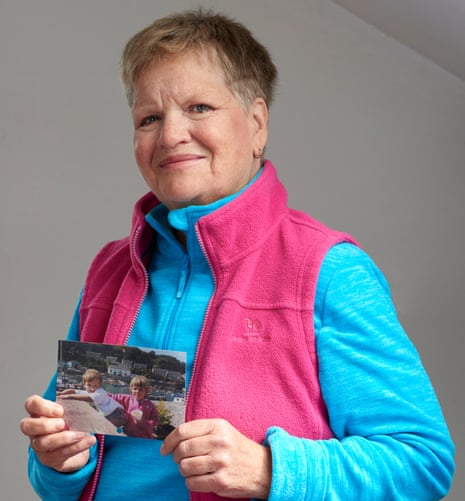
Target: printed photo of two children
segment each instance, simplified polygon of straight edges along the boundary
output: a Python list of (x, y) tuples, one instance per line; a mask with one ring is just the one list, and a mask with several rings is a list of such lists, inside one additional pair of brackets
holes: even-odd
[(163, 439), (184, 420), (185, 400), (186, 353), (170, 351), (60, 340), (58, 344), (57, 385), (57, 402), (61, 404), (65, 411), (64, 419), (71, 430), (126, 437), (134, 437), (150, 439)]

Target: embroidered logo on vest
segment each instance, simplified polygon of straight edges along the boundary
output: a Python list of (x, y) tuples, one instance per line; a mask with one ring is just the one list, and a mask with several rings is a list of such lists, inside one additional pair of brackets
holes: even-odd
[(271, 340), (269, 335), (264, 334), (262, 324), (259, 319), (255, 318), (245, 318), (243, 322), (244, 330), (241, 335), (233, 336), (232, 340), (236, 342), (266, 342)]

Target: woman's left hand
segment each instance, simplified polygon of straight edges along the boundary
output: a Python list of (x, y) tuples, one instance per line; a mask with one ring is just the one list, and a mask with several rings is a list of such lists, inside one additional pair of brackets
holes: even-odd
[(267, 499), (269, 494), (271, 479), (271, 453), (269, 448), (256, 443), (243, 435), (227, 421), (220, 419), (203, 419), (182, 424), (167, 436), (161, 448), (161, 454), (166, 455), (173, 453), (173, 457), (186, 481), (186, 485), (189, 490), (196, 492), (212, 492), (220, 496), (236, 498), (250, 498)]

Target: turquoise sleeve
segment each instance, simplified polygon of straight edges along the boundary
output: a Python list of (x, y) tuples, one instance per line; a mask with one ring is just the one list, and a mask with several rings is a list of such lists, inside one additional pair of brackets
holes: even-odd
[[(31, 484), (33, 488), (40, 498), (49, 501), (76, 501), (91, 477), (95, 469), (97, 462), (97, 452), (98, 448), (96, 444), (90, 450), (90, 456), (88, 464), (78, 471), (71, 473), (60, 473), (53, 469), (43, 465), (38, 459), (34, 451), (29, 447), (28, 473)], [(79, 340), (79, 301), (70, 326), (67, 339), (72, 340)], [(56, 395), (56, 374), (51, 380), (47, 389), (43, 395), (44, 398), (55, 401)]]
[(417, 352), (399, 323), (386, 280), (371, 259), (361, 250), (351, 244), (341, 244), (334, 247), (326, 257), (320, 273), (315, 304), (315, 331), (321, 389), (327, 406), (334, 439), (315, 441), (293, 437), (280, 428), (269, 429), (265, 443), (271, 447), (273, 460), (272, 485), (269, 501), (314, 500), (386, 500), (432, 501), (442, 498), (449, 490), (454, 469), (454, 448), (435, 393)]
[(80, 496), (85, 486), (90, 479), (97, 463), (97, 447), (95, 446), (90, 449), (90, 458), (88, 464), (76, 472), (68, 473), (60, 473), (53, 469), (43, 465), (38, 459), (34, 451), (29, 447), (28, 475), (32, 486), (40, 498), (49, 501), (76, 501)]

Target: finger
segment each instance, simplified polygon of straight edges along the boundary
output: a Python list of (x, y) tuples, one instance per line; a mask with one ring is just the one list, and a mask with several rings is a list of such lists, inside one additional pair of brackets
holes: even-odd
[(34, 418), (24, 418), (20, 423), (20, 428), (23, 434), (30, 437), (36, 437), (34, 436), (53, 434), (65, 430), (67, 426), (64, 420), (60, 418), (36, 417)]
[(66, 442), (55, 443), (49, 443), (41, 437), (32, 440), (33, 446), (37, 456), (41, 463), (49, 467), (62, 471), (72, 471), (84, 465), (88, 461), (89, 449), (96, 443), (96, 438), (90, 434), (75, 432), (65, 432), (72, 434), (67, 437)]
[(221, 491), (223, 484), (219, 476), (216, 472), (209, 473), (201, 475), (193, 475), (185, 478), (185, 484), (188, 490), (194, 492), (210, 492)]
[(160, 450), (162, 455), (167, 455), (173, 452), (182, 442), (198, 437), (210, 434), (214, 431), (216, 424), (218, 420), (206, 419), (204, 420), (197, 420), (184, 423), (180, 425), (166, 437)]
[(43, 416), (53, 418), (62, 417), (64, 413), (64, 410), (62, 406), (54, 402), (45, 399), (37, 395), (33, 395), (26, 400), (25, 404), (25, 408), (31, 417), (39, 417)]
[(173, 451), (173, 459), (178, 465), (184, 459), (207, 455), (213, 453), (215, 446), (215, 441), (211, 435), (205, 435), (203, 436), (197, 437), (179, 442), (175, 449)]
[[(86, 432), (69, 431), (62, 432), (48, 435), (43, 435), (32, 437), (30, 440), (31, 446), (36, 453), (48, 453), (61, 450), (62, 451), (72, 447), (74, 451), (76, 445), (79, 450), (87, 442), (87, 438), (92, 436)], [(84, 442), (78, 446), (80, 442)]]
[(179, 470), (183, 477), (188, 478), (195, 476), (205, 475), (213, 473), (217, 470), (217, 465), (213, 458), (209, 455), (205, 455), (201, 456), (183, 458), (178, 464)]

